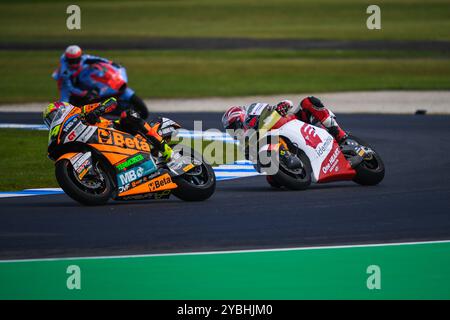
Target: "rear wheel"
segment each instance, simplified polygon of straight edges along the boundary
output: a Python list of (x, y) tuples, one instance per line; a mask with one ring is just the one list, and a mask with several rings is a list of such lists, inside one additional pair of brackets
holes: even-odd
[(364, 185), (376, 185), (380, 183), (383, 179), (385, 175), (385, 167), (383, 161), (379, 155), (371, 146), (361, 139), (350, 135), (347, 139), (356, 141), (359, 144), (372, 150), (370, 158), (365, 159), (355, 168), (356, 172), (356, 175), (353, 179), (353, 181), (359, 184)]
[(66, 159), (62, 159), (55, 164), (55, 173), (58, 183), (65, 193), (78, 202), (85, 205), (100, 205), (106, 203), (111, 198), (112, 192), (112, 185), (110, 179), (102, 165), (98, 161), (95, 166), (96, 175), (87, 175), (80, 180), (73, 167), (70, 161)]
[(184, 201), (202, 201), (211, 197), (215, 191), (216, 181), (215, 174), (211, 166), (205, 162), (201, 155), (191, 150), (191, 158), (199, 161), (202, 163), (182, 175), (172, 178), (178, 186), (178, 188), (172, 191), (173, 195)]

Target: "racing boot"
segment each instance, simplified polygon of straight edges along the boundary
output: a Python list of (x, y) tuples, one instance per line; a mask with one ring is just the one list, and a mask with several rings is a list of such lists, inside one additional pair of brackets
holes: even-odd
[(152, 127), (149, 123), (144, 123), (144, 127), (146, 131), (144, 131), (145, 134), (147, 138), (149, 138), (153, 145), (158, 148), (158, 149), (161, 153), (164, 159), (167, 161), (172, 157), (173, 151), (173, 150), (163, 138), (158, 134), (157, 129), (160, 125), (158, 124)]
[(338, 124), (336, 121), (336, 117), (333, 112), (326, 108), (318, 98), (311, 96), (304, 99), (300, 102), (300, 110), (297, 114), (304, 121), (309, 122), (311, 116), (319, 121), (328, 131), (335, 139), (339, 143), (344, 142), (348, 135)]

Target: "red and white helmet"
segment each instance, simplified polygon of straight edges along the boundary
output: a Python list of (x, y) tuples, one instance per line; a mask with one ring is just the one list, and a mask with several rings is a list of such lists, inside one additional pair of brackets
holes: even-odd
[(243, 107), (239, 106), (232, 106), (225, 112), (222, 118), (222, 124), (225, 130), (230, 129), (236, 130), (238, 129), (242, 129), (244, 124), (245, 116), (246, 113)]
[(79, 46), (75, 45), (71, 45), (66, 48), (64, 55), (70, 67), (75, 68), (79, 66), (81, 59), (82, 54), (82, 50)]

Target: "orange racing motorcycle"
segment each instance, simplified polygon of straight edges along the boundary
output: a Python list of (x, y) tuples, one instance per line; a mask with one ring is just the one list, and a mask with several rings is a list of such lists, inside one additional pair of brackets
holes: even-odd
[[(99, 205), (111, 200), (162, 199), (169, 198), (171, 194), (185, 201), (201, 201), (210, 198), (215, 190), (216, 181), (214, 172), (210, 165), (198, 154), (192, 150), (183, 146), (179, 152), (175, 152), (171, 160), (167, 162), (145, 137), (145, 135), (134, 135), (111, 128), (105, 128), (89, 125), (73, 106), (60, 107), (51, 124), (49, 134), (48, 155), (51, 160), (55, 161), (55, 174), (58, 183), (65, 193), (75, 200), (85, 205)], [(162, 118), (159, 123), (158, 133), (169, 142), (172, 135), (181, 126), (168, 118)]]

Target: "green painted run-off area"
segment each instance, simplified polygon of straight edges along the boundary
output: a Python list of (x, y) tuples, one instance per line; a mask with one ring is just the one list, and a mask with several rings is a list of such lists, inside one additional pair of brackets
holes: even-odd
[[(140, 257), (72, 259), (42, 261), (0, 262), (0, 299), (117, 299), (290, 299), (450, 299), (450, 242), (403, 245), (354, 247), (255, 252), (150, 256)], [(76, 264), (80, 269), (80, 290), (68, 290), (67, 285), (67, 267)], [(367, 267), (376, 264), (380, 269), (380, 289), (368, 290), (367, 285)]]

